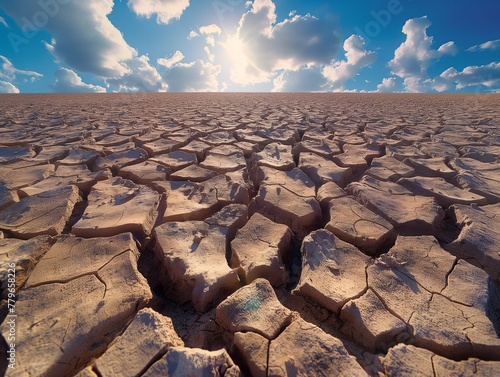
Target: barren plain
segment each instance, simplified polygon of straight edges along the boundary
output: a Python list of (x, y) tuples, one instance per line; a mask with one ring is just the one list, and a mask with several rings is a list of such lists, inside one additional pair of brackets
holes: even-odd
[(500, 376), (500, 95), (266, 94), (203, 94), (0, 95), (0, 275), (2, 286), (2, 372), (9, 376), (370, 376)]

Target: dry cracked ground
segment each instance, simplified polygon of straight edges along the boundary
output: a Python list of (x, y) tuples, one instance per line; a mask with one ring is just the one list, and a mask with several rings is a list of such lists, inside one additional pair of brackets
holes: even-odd
[(125, 94), (121, 95), (19, 95), (0, 97), (0, 252), (2, 288), (2, 355), (11, 330), (7, 320), (7, 263), (16, 263), (16, 369), (8, 368), (3, 356), (1, 369), (9, 376), (371, 376), (500, 376), (500, 96), (494, 95), (215, 94)]

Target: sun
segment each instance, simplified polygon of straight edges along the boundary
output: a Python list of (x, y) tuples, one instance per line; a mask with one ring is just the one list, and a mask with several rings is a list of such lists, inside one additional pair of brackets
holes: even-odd
[(230, 67), (230, 77), (233, 82), (244, 85), (253, 84), (257, 82), (262, 82), (268, 79), (267, 74), (260, 69), (250, 57), (248, 51), (249, 47), (240, 37), (237, 32), (236, 35), (228, 36), (225, 42), (222, 43), (228, 63)]
[(225, 48), (227, 56), (231, 62), (233, 67), (240, 67), (244, 66), (248, 63), (248, 59), (243, 42), (241, 40), (237, 34), (230, 36), (228, 36), (227, 41), (223, 43), (223, 47)]

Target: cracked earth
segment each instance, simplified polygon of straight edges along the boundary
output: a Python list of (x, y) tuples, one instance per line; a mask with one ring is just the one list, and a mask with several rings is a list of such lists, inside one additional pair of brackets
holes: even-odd
[(1, 371), (8, 376), (416, 376), (500, 376), (500, 97), (496, 95), (228, 94), (110, 94), (106, 95), (6, 95), (0, 97), (0, 249), (2, 355), (8, 350), (8, 263), (16, 264), (16, 369), (8, 368), (5, 356), (0, 362)]

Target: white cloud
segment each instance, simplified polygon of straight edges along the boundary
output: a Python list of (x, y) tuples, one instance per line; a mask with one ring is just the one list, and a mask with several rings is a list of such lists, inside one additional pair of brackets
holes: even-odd
[(22, 70), (15, 68), (11, 61), (7, 58), (1, 55), (0, 56), (0, 79), (10, 81), (14, 81), (18, 75), (28, 76), (33, 81), (44, 76), (39, 73), (34, 71), (30, 71)]
[[(45, 45), (57, 60), (74, 69), (81, 72), (86, 72), (105, 77), (117, 77), (129, 72), (129, 68), (123, 62), (136, 56), (137, 52), (126, 43), (121, 33), (110, 21), (107, 16), (113, 9), (113, 0), (88, 0), (86, 1), (70, 1), (60, 5), (58, 11), (47, 17), (48, 22), (39, 24), (40, 28), (47, 30), (52, 36), (52, 41)], [(34, 15), (40, 13), (40, 7), (38, 2), (30, 0), (18, 0), (14, 1), (3, 1), (3, 8), (20, 26), (25, 25), (27, 20), (34, 20)]]
[(488, 41), (484, 43), (470, 47), (470, 48), (466, 50), (472, 52), (477, 51), (493, 50), (492, 51), (500, 50), (500, 38), (496, 40)]
[(222, 31), (219, 26), (218, 26), (214, 24), (210, 24), (210, 25), (203, 26), (199, 28), (198, 32), (194, 31), (191, 31), (187, 39), (191, 39), (196, 37), (200, 35), (205, 35), (205, 39), (207, 44), (211, 46), (215, 46), (215, 35), (219, 35), (223, 32)]
[[(53, 55), (56, 61), (63, 63), (74, 71), (79, 72), (91, 73), (103, 80), (116, 91), (128, 91), (132, 90), (149, 91), (164, 91), (166, 87), (155, 67), (149, 65), (149, 59), (146, 55), (138, 56), (137, 50), (128, 45), (120, 31), (110, 21), (107, 16), (112, 12), (114, 0), (88, 0), (64, 2), (47, 18), (47, 22), (38, 26), (51, 33), (52, 39), (50, 43), (45, 42), (46, 47)], [(40, 13), (39, 3), (29, 0), (18, 0), (14, 2), (4, 2), (4, 7), (7, 12), (19, 25), (23, 25), (26, 19), (33, 19), (34, 14)]]
[(208, 35), (213, 34), (217, 34), (217, 35), (221, 34), (222, 31), (221, 31), (220, 27), (214, 24), (210, 24), (210, 25), (203, 26), (199, 28), (200, 35), (201, 34)]
[(213, 63), (215, 60), (215, 55), (213, 54), (208, 46), (206, 46), (205, 45), (204, 50), (207, 55), (207, 58), (209, 62)]
[(361, 69), (374, 63), (377, 58), (377, 53), (364, 50), (364, 40), (361, 36), (353, 35), (348, 38), (344, 41), (345, 60), (334, 62), (328, 65), (316, 65), (302, 68), (298, 70), (285, 70), (276, 77), (273, 82), (274, 86), (272, 91), (298, 92), (323, 91), (346, 91), (344, 84), (358, 74)]
[(441, 54), (444, 55), (451, 55), (453, 56), (457, 54), (458, 52), (458, 48), (455, 44), (454, 42), (450, 41), (440, 46), (437, 51)]
[(443, 91), (451, 89), (455, 86), (457, 90), (472, 86), (481, 86), (492, 87), (500, 85), (500, 62), (493, 62), (487, 65), (477, 66), (469, 66), (465, 68), (460, 72), (454, 68), (450, 68), (446, 70), (439, 76), (435, 78), (432, 83), (435, 90), (439, 91)]
[(184, 56), (181, 52), (177, 50), (170, 58), (161, 58), (157, 59), (157, 63), (160, 65), (167, 67), (165, 68), (170, 68), (177, 63), (183, 60)]
[(232, 81), (243, 84), (251, 84), (268, 81), (279, 70), (297, 70), (304, 66), (310, 66), (330, 63), (337, 53), (339, 45), (338, 29), (336, 25), (309, 15), (302, 16), (296, 15), (276, 24), (276, 5), (270, 0), (256, 0), (248, 3), (252, 7), (241, 17), (236, 34), (228, 38), (225, 44), (228, 56), (233, 60), (233, 68), (231, 74)]
[(217, 78), (221, 70), (220, 66), (214, 66), (212, 63), (203, 61), (199, 59), (189, 63), (179, 63), (177, 64), (167, 71), (164, 77), (168, 85), (169, 91), (176, 92), (205, 92), (209, 91), (214, 92), (219, 90)]
[(433, 83), (431, 79), (427, 78), (428, 79), (423, 79), (419, 77), (415, 76), (410, 76), (403, 79), (403, 85), (406, 91), (412, 93), (417, 93), (426, 92), (432, 89), (433, 87)]
[(404, 86), (409, 91), (422, 91), (427, 84), (425, 80), (428, 80), (427, 70), (433, 61), (446, 54), (455, 54), (458, 50), (453, 42), (448, 42), (439, 47), (436, 51), (432, 49), (433, 37), (427, 35), (427, 29), (431, 24), (427, 17), (425, 16), (420, 18), (410, 19), (404, 25), (402, 31), (406, 35), (406, 39), (395, 51), (394, 57), (388, 64), (394, 74), (404, 79)]
[(284, 71), (273, 80), (273, 92), (309, 92), (324, 91), (328, 88), (327, 86), (328, 82), (324, 76), (318, 68), (305, 68), (295, 71)]
[(382, 83), (377, 86), (377, 92), (388, 93), (397, 91), (396, 90), (396, 85), (397, 85), (395, 77), (391, 77), (389, 78), (383, 78)]
[(173, 19), (179, 19), (183, 13), (185, 9), (189, 6), (190, 2), (189, 0), (129, 0), (128, 3), (129, 8), (138, 15), (148, 18), (155, 14), (157, 15), (156, 22), (159, 24), (168, 24)]
[(113, 91), (129, 91), (152, 92), (163, 92), (167, 90), (167, 86), (158, 72), (156, 68), (150, 65), (148, 56), (143, 55), (126, 62), (130, 68), (130, 72), (118, 78), (109, 78), (105, 80), (108, 85), (110, 85)]
[(15, 86), (12, 83), (0, 80), (0, 93), (20, 93), (20, 90)]
[(0, 55), (0, 93), (20, 93), (19, 89), (14, 84), (18, 77), (19, 76), (23, 76), (27, 77), (29, 81), (34, 81), (44, 76), (37, 72), (17, 69), (7, 57)]
[(355, 35), (351, 35), (344, 43), (345, 55), (347, 59), (327, 66), (323, 69), (323, 74), (329, 81), (333, 89), (343, 89), (344, 84), (350, 79), (356, 76), (363, 68), (372, 64), (376, 61), (378, 55), (374, 52), (364, 50), (365, 41), (361, 36)]
[(62, 93), (69, 93), (73, 92), (86, 93), (97, 93), (106, 92), (106, 89), (104, 87), (85, 83), (82, 80), (75, 72), (69, 69), (60, 67), (55, 74), (56, 78), (55, 83), (51, 86), (55, 92)]
[(0, 25), (1, 23), (4, 27), (9, 28), (9, 27), (5, 19), (4, 18), (0, 16)]

